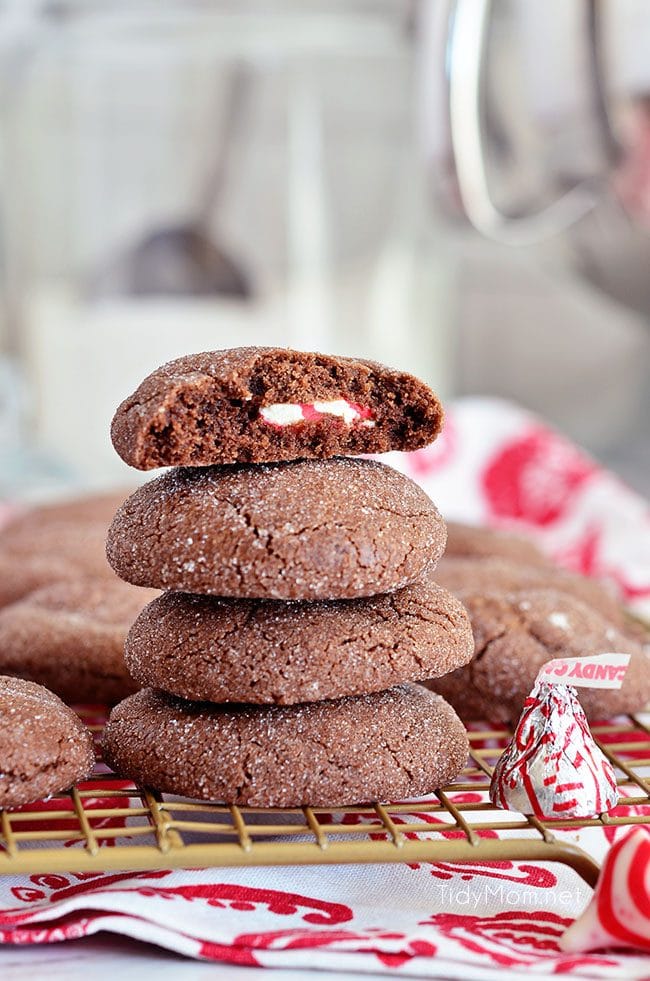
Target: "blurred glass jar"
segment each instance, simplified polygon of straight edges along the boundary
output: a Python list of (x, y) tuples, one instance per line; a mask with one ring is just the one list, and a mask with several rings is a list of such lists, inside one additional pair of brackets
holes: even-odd
[(118, 475), (121, 467), (108, 443), (108, 426), (116, 404), (157, 364), (186, 352), (243, 344), (278, 344), (374, 356), (416, 371), (445, 390), (450, 362), (445, 312), (448, 270), (426, 216), (424, 185), (414, 134), (416, 62), (410, 5), (374, 0), (220, 2), (63, 0), (35, 3), (17, 0), (0, 4), (2, 101), (1, 131), (4, 244), (5, 348), (24, 366), (35, 396), (32, 422), (38, 443), (98, 483)]
[(577, 441), (621, 464), (617, 451), (639, 438), (647, 448), (650, 401), (650, 98), (650, 17), (644, 0), (431, 0), (423, 61), (430, 68), (422, 127), (432, 166), (432, 185), (448, 223), (447, 246), (456, 248), (458, 300), (453, 313), (462, 337), (456, 392), (496, 394), (518, 401), (557, 424)]

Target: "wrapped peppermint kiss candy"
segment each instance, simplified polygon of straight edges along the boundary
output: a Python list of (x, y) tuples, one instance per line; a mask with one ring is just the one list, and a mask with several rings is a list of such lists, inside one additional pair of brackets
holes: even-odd
[(560, 939), (561, 950), (568, 952), (584, 952), (611, 947), (626, 947), (650, 952), (650, 827), (638, 826), (616, 841), (606, 856), (592, 900), (581, 916), (577, 918)]
[(622, 684), (630, 655), (617, 653), (608, 653), (591, 657), (558, 659), (547, 662), (539, 672), (533, 690), (527, 699), (512, 739), (494, 769), (489, 797), (497, 806), (542, 818), (587, 818), (611, 810), (619, 800), (613, 767), (595, 743), (574, 687), (618, 688)]

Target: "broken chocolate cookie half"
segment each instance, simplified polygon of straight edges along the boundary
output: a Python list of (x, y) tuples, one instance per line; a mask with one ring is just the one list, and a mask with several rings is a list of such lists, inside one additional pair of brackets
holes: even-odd
[(114, 447), (125, 462), (143, 471), (166, 466), (203, 466), (217, 464), (276, 462), (301, 458), (324, 459), (335, 456), (418, 449), (433, 441), (442, 427), (443, 411), (439, 400), (426, 384), (407, 373), (391, 369), (371, 361), (275, 348), (251, 347), (189, 355), (157, 368), (118, 408), (110, 430)]

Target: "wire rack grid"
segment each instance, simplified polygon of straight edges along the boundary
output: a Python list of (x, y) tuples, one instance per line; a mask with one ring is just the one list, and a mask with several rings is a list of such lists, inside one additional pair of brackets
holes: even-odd
[[(595, 860), (573, 843), (557, 837), (558, 830), (650, 823), (650, 717), (635, 714), (591, 727), (600, 747), (616, 768), (620, 797), (616, 810), (589, 820), (544, 820), (494, 808), (487, 797), (491, 773), (511, 734), (506, 729), (470, 727), (470, 760), (457, 780), (424, 800), (335, 808), (260, 809), (186, 800), (140, 787), (109, 772), (101, 761), (92, 779), (70, 791), (20, 809), (0, 811), (0, 874), (214, 867), (401, 862), (478, 863), (509, 861), (563, 862), (592, 885), (600, 871)], [(104, 721), (96, 715), (86, 719), (99, 737)]]

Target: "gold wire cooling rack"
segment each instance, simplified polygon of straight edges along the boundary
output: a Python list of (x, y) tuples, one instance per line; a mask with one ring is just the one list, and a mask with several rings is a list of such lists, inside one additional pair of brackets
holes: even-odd
[[(592, 885), (599, 874), (598, 864), (574, 843), (558, 839), (556, 831), (650, 822), (650, 716), (635, 715), (591, 727), (595, 738), (616, 769), (621, 797), (615, 811), (590, 820), (544, 820), (494, 808), (487, 799), (491, 772), (511, 733), (505, 730), (470, 727), (470, 758), (459, 778), (424, 801), (331, 808), (263, 809), (220, 805), (163, 795), (119, 778), (100, 763), (92, 779), (68, 792), (18, 810), (0, 811), (0, 874), (145, 870), (176, 868), (403, 862), (476, 863), (511, 861), (561, 862), (570, 866)], [(96, 714), (85, 719), (98, 736), (101, 732), (103, 719)]]

